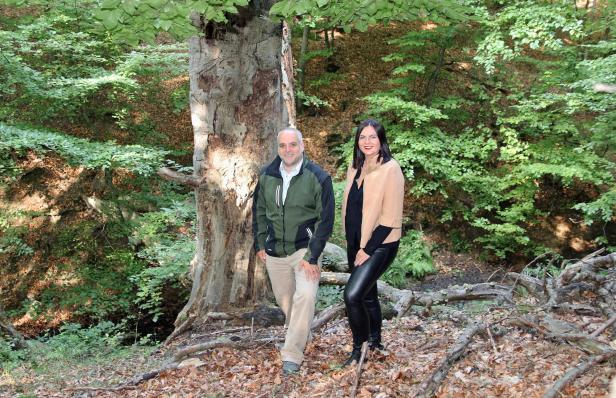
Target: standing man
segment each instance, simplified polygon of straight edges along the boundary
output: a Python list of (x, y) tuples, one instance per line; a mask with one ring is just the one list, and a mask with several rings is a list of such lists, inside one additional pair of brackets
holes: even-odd
[(284, 345), (281, 350), (283, 374), (290, 375), (299, 371), (314, 315), (317, 291), (320, 277), (320, 257), (333, 228), (334, 214), (334, 197), (331, 177), (317, 165), (305, 158), (301, 131), (289, 127), (280, 131), (277, 136), (278, 156), (261, 173), (253, 196), (253, 232), (257, 256), (265, 262), (276, 300), (285, 315), (287, 330)]

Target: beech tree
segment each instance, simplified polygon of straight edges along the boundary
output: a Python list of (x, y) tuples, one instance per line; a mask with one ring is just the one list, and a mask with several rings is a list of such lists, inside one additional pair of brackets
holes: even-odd
[(189, 301), (178, 316), (173, 337), (198, 321), (204, 321), (208, 311), (227, 305), (237, 305), (264, 297), (267, 291), (267, 280), (263, 265), (257, 261), (252, 250), (251, 223), (251, 194), (256, 184), (258, 169), (275, 155), (275, 134), (283, 127), (295, 124), (292, 63), (288, 27), (282, 20), (309, 14), (327, 19), (333, 26), (341, 26), (346, 30), (356, 29), (365, 30), (371, 24), (397, 19), (440, 18), (464, 18), (463, 8), (452, 3), (433, 5), (428, 0), (410, 1), (360, 1), (309, 0), (297, 1), (222, 0), (214, 1), (104, 0), (95, 15), (100, 22), (100, 28), (125, 41), (135, 44), (143, 40), (153, 41), (159, 31), (166, 31), (176, 37), (189, 37), (190, 65), (190, 103), (194, 137), (193, 176), (184, 176), (167, 169), (161, 169), (160, 175), (194, 186), (197, 206), (197, 240), (195, 256), (190, 269), (193, 284)]

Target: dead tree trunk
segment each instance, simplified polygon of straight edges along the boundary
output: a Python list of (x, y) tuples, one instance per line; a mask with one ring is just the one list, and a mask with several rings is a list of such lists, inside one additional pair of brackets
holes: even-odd
[(195, 180), (202, 182), (195, 191), (197, 211), (197, 230), (196, 253), (189, 269), (193, 284), (189, 300), (176, 319), (176, 328), (170, 339), (204, 318), (208, 311), (227, 305), (240, 305), (268, 294), (264, 265), (256, 261), (252, 248), (251, 227), (252, 194), (257, 181), (258, 169), (274, 156), (276, 134), (281, 128), (294, 124), (295, 116), (292, 81), (292, 62), (288, 29), (286, 25), (266, 18), (272, 1), (252, 1), (225, 24), (203, 21), (199, 15), (192, 19), (204, 35), (189, 40), (190, 62), (190, 103), (195, 145), (193, 160)]

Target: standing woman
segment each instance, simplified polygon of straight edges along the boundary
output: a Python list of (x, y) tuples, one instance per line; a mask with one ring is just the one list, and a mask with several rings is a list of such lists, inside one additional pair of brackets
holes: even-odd
[(347, 179), (342, 206), (342, 217), (347, 243), (347, 253), (348, 263), (352, 270), (344, 292), (344, 299), (348, 318), (353, 338), (353, 351), (345, 363), (347, 365), (359, 360), (363, 342), (368, 341), (371, 349), (382, 349), (381, 337), (382, 315), (377, 293), (377, 280), (386, 270), (395, 258), (401, 236), (401, 231), (404, 191), (404, 178), (399, 164), (392, 158), (388, 145), (384, 127), (376, 120), (369, 119), (362, 122), (356, 129), (352, 164), (347, 173)]

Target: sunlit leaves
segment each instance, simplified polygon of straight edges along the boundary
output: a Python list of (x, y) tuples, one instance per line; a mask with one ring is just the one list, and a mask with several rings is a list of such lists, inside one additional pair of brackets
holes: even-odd
[(571, 4), (563, 2), (542, 2), (523, 0), (510, 2), (492, 20), (484, 21), (492, 30), (479, 45), (476, 59), (479, 64), (483, 65), (488, 73), (493, 73), (497, 62), (509, 61), (522, 54), (525, 49), (538, 50), (560, 50), (564, 45), (562, 34), (566, 34), (571, 40), (576, 40), (584, 36), (582, 20), (577, 17)]
[(117, 145), (112, 142), (104, 143), (94, 142), (45, 130), (21, 128), (0, 123), (0, 151), (32, 149), (40, 152), (53, 151), (65, 158), (72, 164), (82, 165), (87, 168), (123, 168), (140, 175), (152, 175), (163, 165), (164, 159), (168, 152), (157, 148), (148, 148), (137, 145), (129, 145), (125, 146)]

